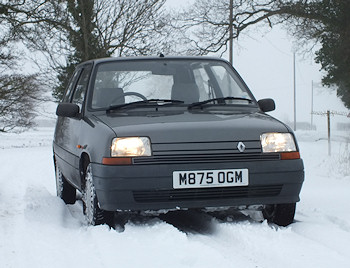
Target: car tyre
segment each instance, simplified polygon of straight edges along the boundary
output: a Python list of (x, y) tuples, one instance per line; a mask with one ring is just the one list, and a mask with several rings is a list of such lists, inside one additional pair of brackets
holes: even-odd
[(76, 189), (70, 184), (68, 182), (63, 175), (57, 164), (57, 162), (55, 166), (56, 168), (55, 172), (56, 182), (56, 186), (57, 196), (61, 198), (66, 204), (74, 204), (76, 201)]
[(296, 203), (291, 203), (289, 204), (284, 204), (266, 205), (263, 210), (263, 214), (264, 218), (265, 219), (269, 222), (274, 223), (280, 226), (287, 226), (292, 223), (293, 223), (294, 219), (295, 211), (296, 207)]
[(102, 224), (107, 223), (113, 218), (113, 212), (103, 211), (105, 210), (100, 209), (93, 181), (93, 175), (92, 168), (91, 164), (88, 164), (85, 173), (85, 178), (84, 180), (85, 184), (83, 190), (82, 196), (83, 206), (83, 210), (85, 217), (85, 219), (88, 225), (98, 225)]

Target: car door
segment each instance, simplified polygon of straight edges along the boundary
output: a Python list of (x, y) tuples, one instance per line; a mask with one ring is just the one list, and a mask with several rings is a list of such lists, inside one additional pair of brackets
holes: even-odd
[(68, 86), (63, 102), (70, 102), (78, 105), (80, 109), (80, 115), (74, 118), (66, 117), (58, 117), (55, 135), (56, 148), (55, 153), (58, 155), (57, 160), (64, 176), (74, 185), (78, 188), (80, 188), (79, 160), (81, 151), (78, 147), (81, 133), (82, 116), (86, 92), (91, 71), (93, 65), (89, 64), (80, 67), (76, 70)]

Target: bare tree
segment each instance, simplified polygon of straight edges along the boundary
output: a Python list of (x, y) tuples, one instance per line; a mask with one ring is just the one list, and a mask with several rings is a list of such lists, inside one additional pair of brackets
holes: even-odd
[[(230, 0), (197, 0), (190, 7), (176, 15), (174, 27), (182, 32), (182, 42), (187, 44), (188, 53), (193, 54), (205, 55), (209, 53), (226, 52), (230, 38), (238, 39), (241, 33), (251, 26), (261, 22), (267, 24), (271, 27), (286, 20), (287, 18), (275, 16), (284, 14), (285, 7), (281, 5), (282, 0), (233, 0), (230, 8)], [(230, 37), (230, 30), (232, 26), (233, 30)], [(230, 13), (232, 14), (231, 23), (230, 22)]]
[(100, 0), (96, 2), (96, 29), (98, 30), (99, 42), (108, 53), (118, 56), (131, 55), (145, 55), (162, 51), (165, 47), (164, 41), (167, 33), (163, 32), (165, 26), (165, 22), (166, 18), (162, 12), (162, 8), (165, 2), (164, 0), (138, 1), (122, 0), (116, 1)]
[(40, 96), (43, 90), (43, 86), (39, 84), (37, 75), (33, 74), (29, 75), (19, 74), (17, 66), (20, 66), (20, 54), (14, 43), (18, 40), (16, 34), (13, 34), (11, 26), (12, 19), (9, 15), (8, 9), (0, 5), (0, 90), (0, 132), (4, 132), (16, 130), (17, 131), (31, 127), (35, 124), (33, 120), (36, 115), (35, 109), (40, 101)]
[(163, 7), (165, 0), (68, 0), (57, 1), (43, 0), (22, 1), (16, 0), (7, 0), (6, 3), (16, 2), (18, 5), (12, 8), (8, 8), (8, 13), (13, 13), (12, 20), (13, 29), (26, 43), (33, 51), (40, 51), (46, 55), (46, 70), (48, 65), (57, 75), (56, 85), (54, 95), (59, 99), (62, 94), (75, 67), (80, 62), (95, 58), (114, 56), (147, 55), (169, 50), (169, 46), (166, 41), (168, 35), (165, 31), (168, 19), (163, 12)]
[(10, 75), (2, 75), (0, 78), (0, 132), (6, 132), (14, 130), (21, 130), (35, 126), (34, 119), (36, 117), (35, 108), (39, 100), (39, 92), (40, 86), (35, 75), (25, 75), (14, 74)]

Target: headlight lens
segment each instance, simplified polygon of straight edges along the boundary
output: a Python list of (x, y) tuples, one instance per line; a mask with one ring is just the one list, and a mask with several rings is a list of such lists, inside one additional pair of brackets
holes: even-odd
[(261, 138), (262, 149), (264, 153), (277, 152), (291, 152), (296, 151), (296, 146), (292, 134), (288, 133), (265, 133), (261, 135), (260, 140)]
[(148, 137), (126, 137), (124, 138), (116, 138), (112, 140), (111, 155), (113, 157), (125, 157), (146, 156), (151, 156), (151, 148), (150, 141)]

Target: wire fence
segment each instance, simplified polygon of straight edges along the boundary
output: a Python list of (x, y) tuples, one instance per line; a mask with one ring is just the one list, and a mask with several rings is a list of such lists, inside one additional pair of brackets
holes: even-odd
[(317, 115), (323, 116), (327, 116), (328, 137), (328, 154), (330, 157), (331, 153), (331, 135), (330, 118), (332, 116), (336, 116), (334, 115), (341, 116), (345, 116), (349, 118), (350, 118), (350, 112), (332, 111), (328, 110), (326, 111), (313, 111), (312, 114)]
[(327, 110), (329, 111), (313, 111), (312, 114), (317, 115), (325, 116), (329, 113), (332, 116), (338, 115), (341, 116), (345, 116), (350, 118), (350, 112), (345, 112), (333, 111)]

